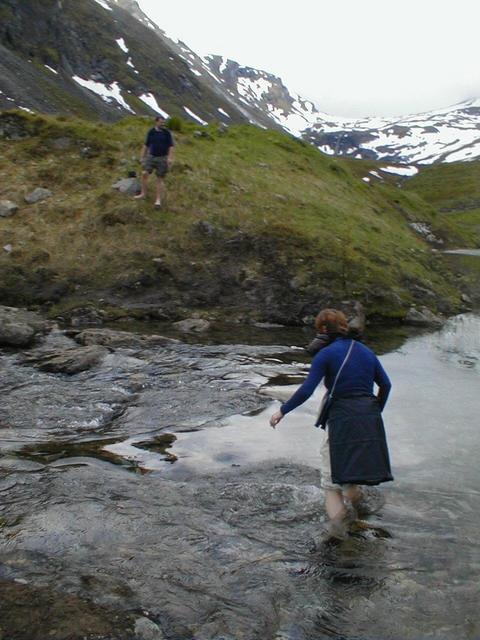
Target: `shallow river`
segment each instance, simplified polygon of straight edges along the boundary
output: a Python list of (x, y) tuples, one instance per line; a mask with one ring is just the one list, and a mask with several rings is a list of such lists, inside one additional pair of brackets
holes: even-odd
[[(155, 623), (159, 638), (182, 640), (315, 640), (323, 638), (374, 639), (479, 638), (480, 502), (479, 432), (480, 316), (469, 313), (451, 320), (438, 332), (413, 336), (380, 357), (393, 382), (392, 395), (384, 414), (395, 482), (371, 495), (372, 503), (386, 505), (367, 519), (370, 528), (360, 529), (336, 546), (317, 545), (326, 522), (318, 480), (318, 452), (323, 434), (312, 426), (322, 390), (271, 430), (267, 418), (290, 395), (309, 368), (300, 346), (308, 340), (300, 333), (290, 333), (288, 345), (175, 345), (167, 349), (115, 349), (97, 369), (70, 377), (43, 373), (21, 364), (18, 353), (1, 354), (0, 463), (0, 580), (34, 589), (32, 613), (40, 590), (49, 589)], [(89, 636), (70, 609), (57, 614), (67, 635), (55, 634), (21, 630), (0, 607), (7, 638), (132, 637), (125, 621)], [(50, 346), (66, 342), (65, 336), (51, 336)], [(21, 609), (28, 622), (29, 606)]]

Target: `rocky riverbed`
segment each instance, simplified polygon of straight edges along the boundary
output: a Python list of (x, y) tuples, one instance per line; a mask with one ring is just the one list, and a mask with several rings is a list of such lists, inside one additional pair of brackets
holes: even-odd
[[(473, 315), (457, 318), (435, 334), (418, 336), (382, 358), (395, 386), (386, 416), (396, 478), (384, 507), (382, 493), (373, 489), (367, 498), (373, 514), (340, 545), (321, 544), (325, 520), (317, 459), (319, 433), (311, 425), (318, 398), (314, 398), (272, 432), (266, 419), (279, 398), (289, 395), (309, 364), (294, 340), (285, 345), (189, 344), (171, 339), (103, 329), (65, 331), (38, 325), (30, 346), (6, 347), (0, 353), (0, 639), (84, 638), (194, 640), (318, 640), (322, 638), (391, 639), (478, 637), (480, 630), (477, 610), (480, 551), (476, 535), (480, 500), (475, 452), (478, 448), (475, 391), (478, 387), (480, 319)], [(462, 393), (461, 407), (452, 402), (452, 389)]]

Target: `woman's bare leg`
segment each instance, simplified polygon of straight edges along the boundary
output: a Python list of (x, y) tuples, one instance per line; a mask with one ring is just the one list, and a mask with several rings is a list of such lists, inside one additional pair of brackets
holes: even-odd
[(354, 508), (356, 507), (361, 500), (362, 496), (362, 491), (358, 485), (350, 485), (349, 487), (343, 490), (343, 494), (351, 503)]
[(347, 510), (344, 503), (342, 492), (341, 490), (327, 489), (325, 493), (325, 504), (327, 513), (329, 520), (328, 530), (330, 536), (338, 538), (344, 538), (346, 534), (346, 518)]
[(336, 520), (340, 520), (344, 518), (346, 514), (346, 508), (343, 499), (342, 491), (333, 489), (327, 489), (325, 492), (325, 504), (328, 517), (332, 521)]

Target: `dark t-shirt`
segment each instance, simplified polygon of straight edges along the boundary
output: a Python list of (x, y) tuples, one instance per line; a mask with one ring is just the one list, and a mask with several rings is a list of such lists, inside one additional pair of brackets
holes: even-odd
[(163, 127), (158, 130), (154, 127), (148, 131), (145, 141), (145, 145), (148, 149), (149, 154), (153, 156), (166, 156), (169, 150), (174, 144), (173, 136), (169, 130)]

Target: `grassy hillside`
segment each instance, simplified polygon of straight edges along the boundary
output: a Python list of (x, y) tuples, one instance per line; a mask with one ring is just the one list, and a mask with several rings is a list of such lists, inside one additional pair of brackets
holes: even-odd
[(416, 194), (437, 209), (443, 219), (455, 226), (457, 235), (461, 235), (463, 242), (466, 246), (480, 247), (480, 161), (475, 162), (443, 164), (427, 168), (407, 183), (405, 188), (410, 193)]
[[(426, 221), (437, 234), (455, 245), (475, 242), (476, 230), (453, 223), (413, 189), (399, 189), (392, 184), (374, 185), (361, 181), (362, 165), (332, 160), (306, 144), (276, 132), (243, 125), (223, 131), (215, 124), (202, 128), (177, 121), (175, 165), (167, 180), (167, 196), (164, 208), (157, 212), (149, 201), (139, 202), (112, 190), (112, 183), (132, 170), (140, 170), (137, 160), (149, 119), (129, 118), (113, 125), (94, 124), (76, 120), (12, 113), (0, 116), (0, 129), (7, 122), (27, 137), (14, 141), (0, 138), (0, 198), (16, 201), (21, 207), (13, 217), (0, 220), (1, 245), (11, 244), (12, 252), (0, 251), (0, 302), (14, 304), (47, 304), (54, 315), (69, 306), (92, 304), (106, 308), (156, 309), (158, 317), (177, 317), (199, 311), (295, 323), (322, 305), (357, 299), (365, 303), (369, 314), (401, 318), (415, 301), (446, 312), (458, 307), (462, 282), (455, 279), (444, 259), (410, 228), (408, 222)], [(54, 196), (36, 205), (26, 205), (22, 197), (39, 185), (51, 189)]]

